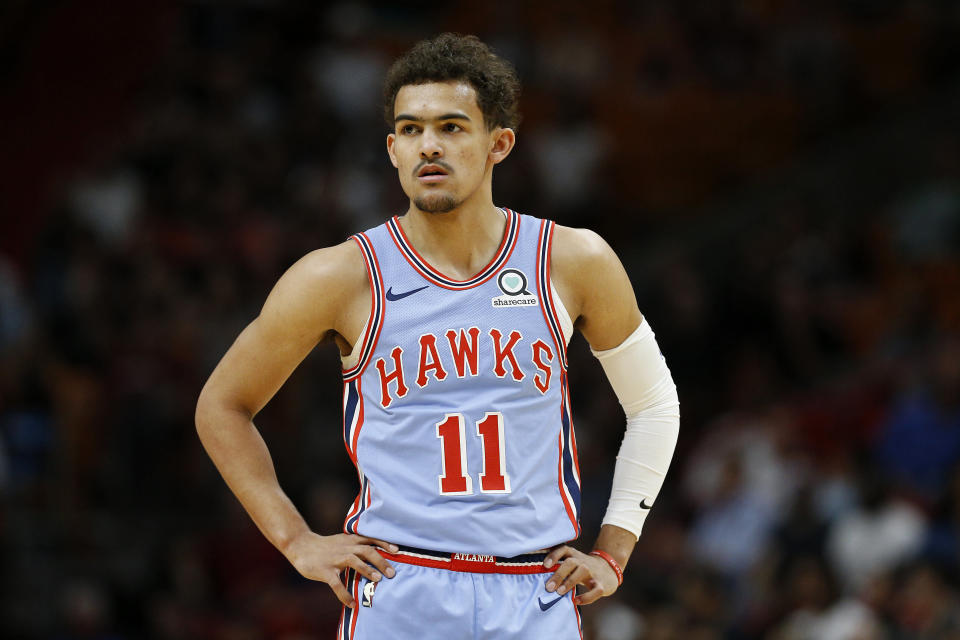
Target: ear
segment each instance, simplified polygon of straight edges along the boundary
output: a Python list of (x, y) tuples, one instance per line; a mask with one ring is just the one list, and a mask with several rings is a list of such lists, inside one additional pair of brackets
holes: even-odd
[(398, 163), (396, 155), (394, 148), (396, 137), (394, 133), (391, 133), (387, 135), (386, 143), (388, 155), (392, 164), (396, 168), (398, 168)]
[(503, 161), (511, 152), (515, 144), (515, 134), (514, 129), (497, 127), (492, 134), (491, 147), (488, 156), (494, 165)]

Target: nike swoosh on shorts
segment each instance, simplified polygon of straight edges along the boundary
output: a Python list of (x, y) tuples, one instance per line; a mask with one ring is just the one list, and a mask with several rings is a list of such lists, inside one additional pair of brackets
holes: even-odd
[(564, 596), (559, 596), (554, 600), (548, 603), (544, 603), (543, 598), (538, 598), (539, 607), (542, 611), (546, 611), (558, 602), (564, 598)]

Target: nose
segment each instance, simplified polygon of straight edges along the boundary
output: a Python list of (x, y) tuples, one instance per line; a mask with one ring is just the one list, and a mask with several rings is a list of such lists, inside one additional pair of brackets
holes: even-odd
[(431, 128), (426, 128), (420, 137), (420, 141), (421, 147), (420, 152), (421, 158), (427, 159), (440, 157), (444, 154), (439, 138)]

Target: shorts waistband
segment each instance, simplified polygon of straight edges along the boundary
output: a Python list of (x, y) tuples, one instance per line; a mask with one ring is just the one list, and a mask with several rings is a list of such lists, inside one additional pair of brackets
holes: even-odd
[(378, 549), (381, 555), (390, 560), (410, 564), (453, 571), (479, 573), (524, 574), (551, 573), (556, 570), (556, 565), (550, 569), (544, 568), (543, 562), (548, 553), (537, 553), (508, 557), (489, 555), (440, 552), (399, 545), (398, 553), (390, 553), (382, 549)]

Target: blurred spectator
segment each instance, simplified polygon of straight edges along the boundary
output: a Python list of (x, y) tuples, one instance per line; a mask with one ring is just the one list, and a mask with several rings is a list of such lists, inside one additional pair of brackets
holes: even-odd
[(744, 478), (743, 460), (732, 453), (726, 458), (715, 490), (701, 510), (691, 529), (690, 549), (698, 558), (709, 566), (718, 570), (734, 581), (741, 579), (759, 560), (766, 551), (766, 545), (774, 523), (774, 514), (770, 507)]
[(142, 189), (140, 177), (128, 167), (115, 167), (105, 170), (97, 175), (80, 180), (75, 184), (69, 196), (72, 206), (80, 223), (86, 228), (92, 230), (105, 244), (117, 244), (126, 241), (132, 232), (142, 204)]
[(561, 215), (565, 212), (577, 210), (597, 201), (599, 188), (599, 170), (608, 145), (605, 134), (596, 124), (596, 119), (587, 112), (583, 99), (571, 96), (559, 101), (553, 125), (525, 132), (529, 137), (541, 187), (545, 199), (543, 204)]
[(915, 388), (907, 390), (894, 399), (889, 417), (877, 441), (877, 461), (890, 478), (916, 492), (926, 501), (933, 501), (946, 483), (949, 473), (960, 459), (960, 335), (942, 337), (932, 342), (926, 354), (925, 379)]
[(897, 603), (895, 613), (897, 626), (909, 637), (919, 640), (957, 640), (960, 636), (960, 601), (957, 596), (956, 590), (945, 582), (940, 571), (930, 564), (919, 564), (907, 568), (899, 581), (900, 586), (896, 595)]
[(641, 615), (632, 608), (621, 602), (614, 601), (605, 604), (594, 614), (592, 631), (596, 640), (639, 640), (647, 637), (645, 624)]
[(108, 595), (100, 585), (90, 581), (77, 581), (65, 586), (62, 596), (62, 606), (65, 630), (60, 634), (53, 636), (58, 640), (118, 640), (122, 637), (111, 632), (113, 610)]
[(828, 556), (844, 588), (848, 593), (857, 594), (874, 575), (891, 570), (901, 563), (912, 558), (921, 549), (926, 529), (926, 524), (922, 515), (916, 509), (891, 495), (885, 481), (874, 472), (869, 470), (862, 474), (859, 485), (859, 503), (856, 508), (838, 518), (830, 528), (827, 546)]
[(882, 640), (885, 636), (882, 625), (870, 608), (852, 598), (838, 599), (838, 591), (825, 565), (814, 556), (796, 556), (788, 572), (786, 587), (790, 600), (789, 609), (793, 611), (782, 624), (771, 636), (772, 640)]
[(929, 528), (922, 555), (931, 563), (955, 579), (960, 578), (960, 463), (951, 472), (948, 483), (939, 502), (936, 506)]
[(43, 387), (36, 369), (27, 369), (15, 380), (13, 387), (7, 389), (3, 399), (5, 407), (0, 413), (0, 455), (4, 459), (0, 464), (0, 488), (6, 488), (14, 495), (22, 495), (27, 502), (41, 497), (37, 494), (42, 491), (44, 478), (51, 472), (54, 457), (55, 431), (50, 411), (50, 402)]
[(6, 357), (15, 346), (26, 341), (32, 324), (30, 310), (18, 277), (11, 264), (0, 255), (0, 356)]
[(891, 207), (890, 214), (893, 220), (897, 248), (908, 258), (919, 261), (948, 258), (956, 253), (960, 240), (960, 186), (955, 182), (944, 181), (925, 185), (905, 197)]

